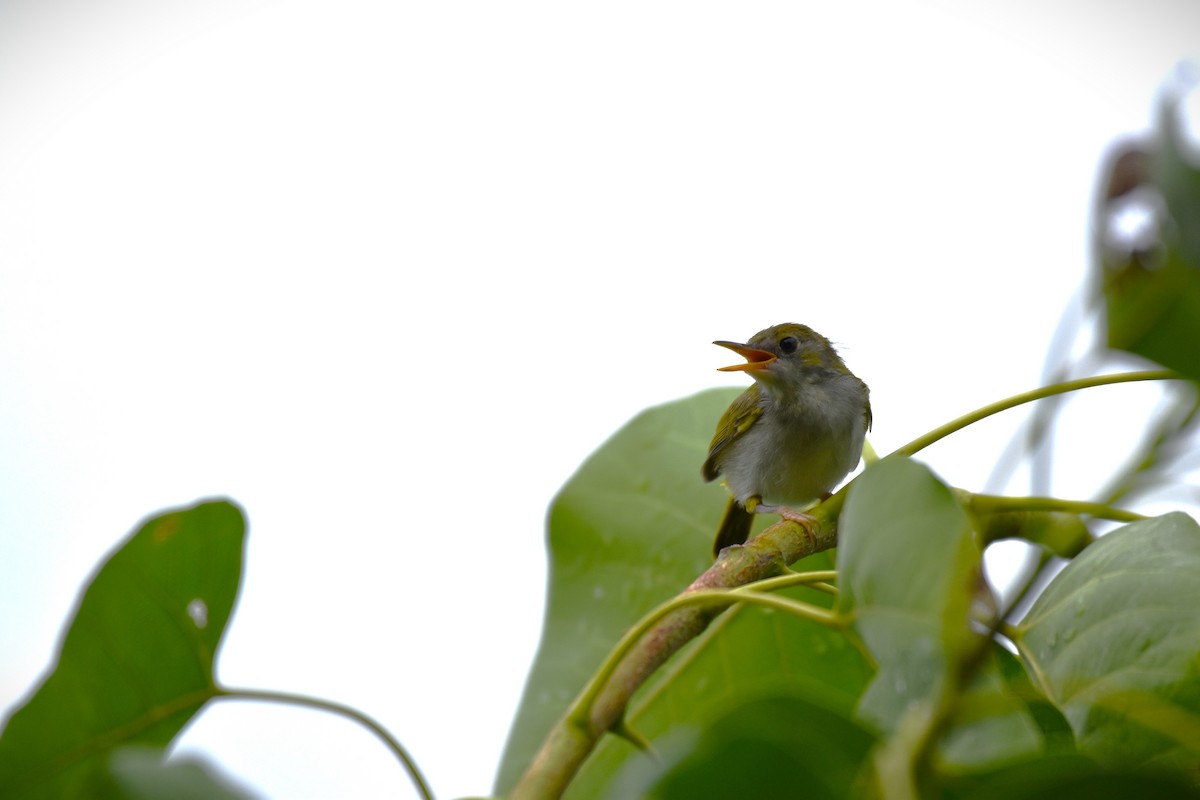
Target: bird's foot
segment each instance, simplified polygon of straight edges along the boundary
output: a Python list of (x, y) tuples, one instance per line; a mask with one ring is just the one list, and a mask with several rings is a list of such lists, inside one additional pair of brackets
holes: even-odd
[(759, 502), (754, 509), (754, 513), (765, 513), (778, 515), (784, 520), (794, 522), (801, 526), (811, 541), (815, 542), (820, 524), (816, 517), (783, 505), (768, 504)]

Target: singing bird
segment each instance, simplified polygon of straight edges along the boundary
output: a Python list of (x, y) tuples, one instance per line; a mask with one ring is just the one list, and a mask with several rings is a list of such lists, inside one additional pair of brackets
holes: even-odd
[(858, 464), (872, 419), (868, 386), (849, 370), (828, 339), (803, 324), (787, 323), (764, 329), (745, 343), (714, 341), (744, 357), (747, 363), (720, 368), (724, 371), (745, 371), (756, 381), (722, 414), (701, 471), (706, 482), (723, 476), (732, 495), (714, 541), (714, 557), (725, 547), (744, 542), (749, 535), (754, 513), (773, 513), (811, 527), (815, 518), (789, 507), (827, 498), (834, 487)]

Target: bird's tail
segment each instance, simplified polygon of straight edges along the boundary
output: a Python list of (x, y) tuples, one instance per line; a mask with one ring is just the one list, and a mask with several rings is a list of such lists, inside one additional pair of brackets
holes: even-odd
[(730, 498), (714, 542), (713, 549), (714, 558), (719, 557), (721, 551), (728, 546), (744, 543), (749, 536), (754, 515), (735, 499)]

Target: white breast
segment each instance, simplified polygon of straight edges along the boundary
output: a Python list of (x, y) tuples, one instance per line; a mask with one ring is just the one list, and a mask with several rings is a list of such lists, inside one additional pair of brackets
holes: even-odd
[[(744, 503), (750, 496), (760, 496), (766, 503), (792, 505), (808, 503), (829, 492), (856, 466), (860, 458), (865, 434), (864, 404), (866, 400), (862, 384), (847, 375), (848, 379), (807, 386), (803, 411), (796, 413), (783, 412), (779, 406), (770, 407), (748, 431), (731, 444), (721, 460), (720, 467), (736, 499)], [(768, 396), (764, 402), (773, 403)]]

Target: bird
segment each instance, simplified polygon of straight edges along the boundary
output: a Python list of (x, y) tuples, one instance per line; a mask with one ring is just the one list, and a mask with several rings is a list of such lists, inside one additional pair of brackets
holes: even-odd
[(804, 324), (784, 323), (764, 329), (745, 342), (714, 341), (746, 358), (746, 363), (723, 367), (719, 371), (746, 371), (755, 381), (727, 409), (718, 422), (701, 474), (708, 483), (722, 476), (731, 494), (714, 542), (713, 555), (718, 558), (724, 548), (747, 541), (755, 513), (771, 513), (800, 523), (810, 530), (816, 518), (789, 507), (824, 499), (860, 461), (866, 434), (873, 424), (868, 385), (851, 372), (828, 339)]

